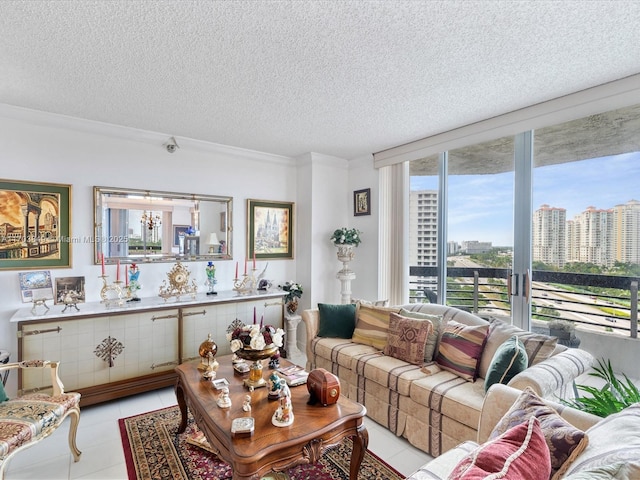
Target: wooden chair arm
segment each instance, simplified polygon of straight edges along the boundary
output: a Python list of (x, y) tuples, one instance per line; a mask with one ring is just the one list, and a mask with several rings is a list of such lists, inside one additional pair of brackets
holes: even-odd
[(51, 379), (53, 391), (53, 396), (57, 396), (64, 393), (64, 387), (58, 373), (59, 362), (54, 362), (38, 360), (29, 360), (31, 361), (16, 362), (4, 364), (0, 364), (0, 372), (7, 370), (17, 369), (50, 368)]

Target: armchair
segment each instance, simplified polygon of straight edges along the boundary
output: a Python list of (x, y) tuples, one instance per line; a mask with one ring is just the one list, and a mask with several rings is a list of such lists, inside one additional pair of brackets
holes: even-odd
[(59, 427), (67, 416), (71, 417), (68, 440), (75, 462), (79, 461), (81, 453), (76, 446), (76, 437), (80, 416), (79, 402), (81, 394), (74, 392), (65, 393), (63, 385), (58, 375), (58, 363), (38, 360), (0, 365), (0, 377), (5, 370), (18, 369), (49, 368), (50, 372), (53, 391), (51, 395), (39, 391), (35, 393), (29, 393), (4, 401), (0, 401), (0, 479), (4, 479), (4, 472), (9, 460), (17, 453), (31, 446), (47, 437)]

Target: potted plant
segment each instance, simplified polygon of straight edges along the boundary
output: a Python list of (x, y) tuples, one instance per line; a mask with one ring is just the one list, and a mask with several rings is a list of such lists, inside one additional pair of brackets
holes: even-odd
[(619, 380), (613, 370), (610, 360), (598, 359), (598, 366), (593, 368), (594, 371), (588, 374), (593, 377), (601, 379), (605, 382), (604, 386), (599, 387), (584, 385), (576, 385), (577, 390), (585, 392), (589, 396), (578, 396), (574, 399), (570, 400), (561, 400), (561, 403), (580, 410), (602, 417), (606, 417), (611, 414), (616, 413), (631, 405), (640, 401), (640, 392), (631, 380), (623, 372), (621, 375), (624, 380)]
[(288, 281), (283, 285), (278, 286), (287, 293), (284, 298), (286, 309), (289, 314), (293, 314), (296, 312), (298, 305), (298, 300), (296, 299), (301, 298), (303, 293), (303, 289), (301, 285), (293, 281)]
[(575, 336), (575, 323), (571, 321), (559, 319), (555, 319), (548, 322), (550, 336), (558, 337), (558, 342), (565, 346), (578, 347), (581, 341)]
[(361, 242), (360, 231), (354, 228), (349, 229), (345, 227), (339, 228), (341, 229), (336, 229), (331, 237), (331, 241), (337, 246), (342, 245), (347, 245), (358, 246)]

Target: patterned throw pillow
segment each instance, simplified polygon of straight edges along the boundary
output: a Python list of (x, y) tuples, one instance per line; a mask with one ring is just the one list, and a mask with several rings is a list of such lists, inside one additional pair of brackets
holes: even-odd
[(338, 304), (340, 305), (318, 303), (319, 314), (318, 337), (325, 337), (351, 339), (355, 326), (356, 305), (352, 304)]
[(451, 320), (445, 326), (439, 343), (437, 356), (435, 360), (442, 368), (451, 372), (469, 381), (475, 381), (477, 374), (478, 364), (482, 354), (489, 328), (489, 324), (470, 326)]
[[(636, 464), (636, 472), (638, 472), (637, 465), (640, 460), (640, 434), (640, 403), (636, 403), (616, 413), (604, 418), (588, 429), (586, 433), (589, 437), (589, 444), (579, 457), (567, 470), (566, 476), (603, 466), (619, 462)], [(640, 478), (633, 476), (629, 478)]]
[(491, 479), (514, 480), (548, 480), (550, 475), (550, 467), (549, 450), (547, 446), (538, 421), (534, 416), (527, 421), (512, 428), (496, 439), (489, 441), (478, 447), (459, 462), (449, 476), (447, 480), (482, 480)]
[(561, 478), (577, 457), (583, 453), (589, 442), (589, 438), (586, 433), (575, 427), (560, 416), (556, 410), (546, 404), (531, 388), (527, 387), (519, 396), (512, 406), (494, 428), (489, 437), (490, 439), (498, 436), (514, 426), (534, 417), (538, 419), (550, 452), (553, 480)]
[(387, 344), (389, 325), (389, 316), (391, 312), (399, 313), (399, 308), (374, 307), (360, 304), (357, 309), (356, 314), (356, 324), (352, 338), (353, 342), (372, 346), (382, 351)]
[(528, 357), (524, 346), (517, 336), (513, 336), (503, 343), (496, 351), (489, 367), (485, 380), (485, 393), (493, 383), (507, 384), (513, 377), (527, 368), (528, 361)]
[(438, 340), (443, 324), (444, 324), (442, 315), (427, 314), (420, 312), (413, 312), (402, 308), (399, 314), (405, 317), (423, 320), (427, 320), (431, 322), (433, 326), (429, 333), (425, 347), (424, 356), (424, 362), (433, 362)]
[(383, 353), (385, 354), (413, 364), (420, 365), (424, 364), (424, 350), (428, 335), (433, 328), (432, 324), (427, 320), (417, 320), (404, 317), (392, 312), (390, 315), (390, 323), (388, 337), (388, 342), (384, 349)]

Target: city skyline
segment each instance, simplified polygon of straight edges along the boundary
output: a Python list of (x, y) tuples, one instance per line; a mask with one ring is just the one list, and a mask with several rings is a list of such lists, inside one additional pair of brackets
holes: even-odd
[[(568, 220), (592, 206), (598, 209), (609, 209), (632, 200), (640, 200), (640, 192), (637, 186), (637, 180), (640, 176), (640, 151), (534, 168), (533, 181), (533, 197), (532, 210), (537, 210), (543, 204), (566, 210)], [(449, 223), (448, 240), (458, 242), (475, 240), (483, 242), (491, 242), (495, 246), (513, 246), (513, 195), (514, 171), (497, 174), (477, 175), (453, 175), (449, 177)], [(437, 176), (411, 177), (410, 190), (437, 190)]]

